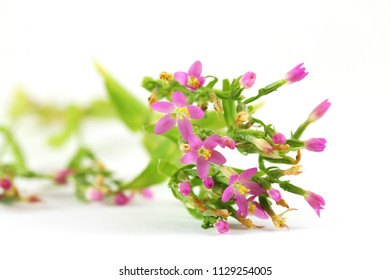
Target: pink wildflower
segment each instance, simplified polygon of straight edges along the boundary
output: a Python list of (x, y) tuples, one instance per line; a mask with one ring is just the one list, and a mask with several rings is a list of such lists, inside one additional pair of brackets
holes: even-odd
[(305, 146), (304, 146), (307, 150), (315, 152), (323, 152), (326, 146), (326, 139), (324, 138), (312, 138), (310, 139), (309, 139), (304, 142)]
[(199, 107), (192, 105), (187, 105), (185, 96), (183, 93), (176, 91), (172, 96), (172, 102), (162, 101), (154, 103), (151, 106), (153, 110), (163, 113), (167, 114), (159, 120), (155, 127), (154, 132), (157, 134), (161, 134), (166, 132), (170, 130), (176, 124), (178, 124), (179, 131), (184, 139), (187, 140), (189, 135), (193, 134), (192, 126), (189, 119), (200, 119), (204, 117), (204, 113)]
[(191, 90), (194, 91), (201, 87), (204, 83), (205, 82), (205, 78), (201, 75), (202, 69), (202, 65), (200, 61), (195, 61), (191, 66), (188, 71), (188, 73), (184, 72), (178, 72), (174, 73), (174, 78), (181, 84)]
[(179, 186), (179, 192), (184, 196), (188, 196), (190, 194), (191, 190), (190, 183), (188, 182), (182, 182), (178, 184)]
[(275, 134), (272, 138), (272, 139), (275, 144), (285, 144), (286, 142), (286, 137), (281, 133), (279, 132)]
[(129, 201), (129, 197), (128, 197), (123, 193), (117, 193), (114, 198), (115, 204), (119, 205), (117, 206), (122, 206), (128, 204), (130, 200)]
[(315, 211), (320, 218), (320, 210), (322, 210), (324, 205), (325, 205), (325, 200), (319, 195), (309, 191), (308, 190), (304, 196), (305, 199), (309, 204)]
[(214, 224), (214, 226), (217, 230), (219, 233), (223, 234), (228, 232), (229, 230), (229, 223), (220, 219)]
[(261, 194), (265, 191), (255, 182), (249, 181), (257, 172), (257, 168), (251, 168), (242, 172), (240, 175), (236, 174), (232, 175), (229, 180), (229, 186), (225, 190), (222, 195), (222, 202), (227, 202), (233, 197), (235, 198), (237, 205), (239, 209), (238, 210), (237, 215), (241, 216), (246, 217), (248, 213), (248, 203), (246, 199), (246, 194), (251, 194), (256, 196)]
[(331, 105), (331, 104), (328, 100), (325, 100), (316, 107), (310, 114), (308, 120), (311, 122), (317, 121), (319, 119), (327, 112)]
[(226, 158), (219, 152), (213, 149), (217, 146), (217, 139), (221, 137), (216, 134), (210, 136), (203, 141), (195, 135), (191, 135), (188, 139), (188, 143), (191, 148), (191, 150), (184, 155), (181, 159), (182, 164), (191, 164), (196, 163), (198, 174), (200, 178), (205, 179), (209, 172), (210, 167), (209, 162), (216, 164), (223, 164), (226, 162)]
[(246, 73), (242, 76), (240, 83), (241, 82), (242, 87), (249, 89), (247, 88), (251, 88), (254, 84), (256, 80), (256, 74), (254, 72), (250, 72), (250, 71)]
[(308, 74), (309, 73), (304, 71), (306, 70), (303, 66), (302, 68), (303, 62), (295, 67), (286, 74), (285, 80), (289, 83), (294, 83), (299, 81), (306, 77)]
[(88, 188), (86, 192), (86, 198), (90, 201), (102, 201), (104, 197), (104, 193), (100, 190), (96, 188), (90, 187), (92, 188)]

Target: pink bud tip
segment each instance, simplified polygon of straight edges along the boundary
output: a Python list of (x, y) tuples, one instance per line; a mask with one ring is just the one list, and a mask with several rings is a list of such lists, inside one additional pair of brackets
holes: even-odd
[(331, 105), (331, 104), (328, 100), (325, 100), (321, 103), (310, 113), (309, 117), (309, 121), (312, 122), (313, 122), (319, 119), (327, 112)]
[(324, 151), (324, 150), (326, 146), (326, 139), (324, 138), (312, 138), (305, 141), (305, 148), (310, 151), (316, 152), (320, 152)]
[(215, 225), (214, 223), (214, 226), (217, 230), (219, 233), (223, 234), (228, 232), (229, 230), (229, 223), (220, 219), (219, 219)]
[(86, 192), (86, 198), (90, 201), (99, 201), (103, 200), (104, 196), (104, 193), (98, 189), (96, 188), (88, 188)]
[(145, 188), (147, 189), (143, 189), (141, 192), (141, 195), (145, 198), (151, 200), (149, 199), (153, 199), (154, 195), (153, 191), (149, 188)]
[(203, 180), (203, 184), (207, 189), (211, 189), (214, 185), (214, 182), (212, 177), (208, 177), (204, 179)]
[(129, 199), (126, 195), (122, 193), (119, 193), (115, 195), (114, 200), (116, 205), (121, 206), (125, 205), (129, 203)]
[(182, 182), (180, 183), (179, 184), (179, 192), (184, 196), (188, 196), (190, 194), (191, 190), (190, 183), (188, 182)]
[(0, 187), (4, 189), (5, 190), (7, 190), (11, 188), (12, 184), (11, 180), (7, 178), (4, 178), (0, 179)]
[(284, 134), (278, 132), (278, 133), (275, 134), (272, 138), (273, 142), (276, 144), (285, 144), (286, 142), (286, 136), (285, 138)]
[(242, 76), (241, 81), (241, 85), (245, 88), (251, 88), (254, 84), (256, 80), (256, 74), (253, 72), (251, 72), (249, 71)]
[(280, 201), (282, 198), (280, 191), (276, 189), (273, 188), (269, 190), (268, 193), (271, 198), (276, 202)]
[(306, 77), (308, 74), (309, 73), (304, 71), (306, 70), (303, 66), (303, 62), (295, 67), (286, 74), (285, 80), (289, 83), (294, 83), (299, 81)]
[(54, 179), (57, 184), (62, 185), (66, 184), (68, 180), (68, 177), (75, 172), (71, 169), (65, 169), (60, 171), (56, 174)]
[(325, 204), (325, 200), (321, 196), (310, 191), (309, 191), (305, 194), (304, 198), (315, 211), (320, 218), (320, 212)]

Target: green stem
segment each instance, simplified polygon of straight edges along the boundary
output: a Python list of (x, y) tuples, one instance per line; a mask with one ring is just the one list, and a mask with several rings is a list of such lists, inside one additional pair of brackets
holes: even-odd
[(285, 84), (286, 84), (286, 80), (283, 79), (275, 82), (265, 87), (258, 90), (258, 95), (255, 96), (248, 99), (243, 102), (244, 104), (248, 104), (258, 99), (263, 96), (267, 95), (272, 92), (277, 90), (279, 88)]
[(308, 126), (311, 122), (310, 123), (307, 119), (305, 122), (300, 125), (298, 129), (294, 133), (292, 138), (296, 139), (300, 139), (300, 138)]
[[(233, 127), (235, 121), (236, 113), (235, 108), (236, 106), (235, 101), (234, 101), (230, 99), (224, 99), (222, 100), (222, 104), (224, 111), (224, 116), (226, 124), (228, 128), (228, 131), (230, 131), (234, 128)], [(223, 91), (225, 91), (225, 92), (230, 90), (230, 84), (228, 79), (224, 79), (223, 82)]]
[(14, 157), (16, 167), (19, 168), (22, 172), (26, 172), (27, 168), (24, 157), (19, 145), (14, 137), (12, 133), (8, 128), (0, 126), (0, 133), (2, 133), (6, 141), (10, 147)]

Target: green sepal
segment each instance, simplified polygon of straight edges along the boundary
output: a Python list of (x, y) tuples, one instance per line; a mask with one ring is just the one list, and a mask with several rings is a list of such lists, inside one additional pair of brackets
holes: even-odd
[(306, 191), (303, 189), (290, 183), (289, 181), (281, 181), (279, 184), (279, 185), (283, 190), (299, 195), (305, 195)]

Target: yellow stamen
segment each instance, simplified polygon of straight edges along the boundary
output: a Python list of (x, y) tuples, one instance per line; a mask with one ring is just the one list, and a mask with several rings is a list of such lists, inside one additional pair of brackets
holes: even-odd
[(190, 116), (187, 108), (185, 107), (181, 107), (183, 108), (178, 108), (177, 110), (180, 121), (181, 120), (183, 119), (183, 115), (188, 118), (190, 118)]
[(248, 212), (251, 214), (255, 212), (256, 210), (256, 205), (253, 203), (249, 203), (248, 208)]
[(198, 151), (198, 154), (203, 157), (207, 160), (209, 159), (211, 155), (211, 151), (207, 149), (202, 147), (202, 149), (201, 147)]
[(167, 72), (164, 71), (160, 73), (160, 80), (165, 81), (173, 81), (173, 75)]
[(238, 188), (238, 191), (242, 194), (244, 195), (250, 192), (250, 190), (244, 186), (242, 185), (241, 184)]
[(187, 84), (192, 87), (197, 88), (201, 87), (200, 86), (200, 83), (196, 77), (192, 76), (191, 75), (188, 79)]

